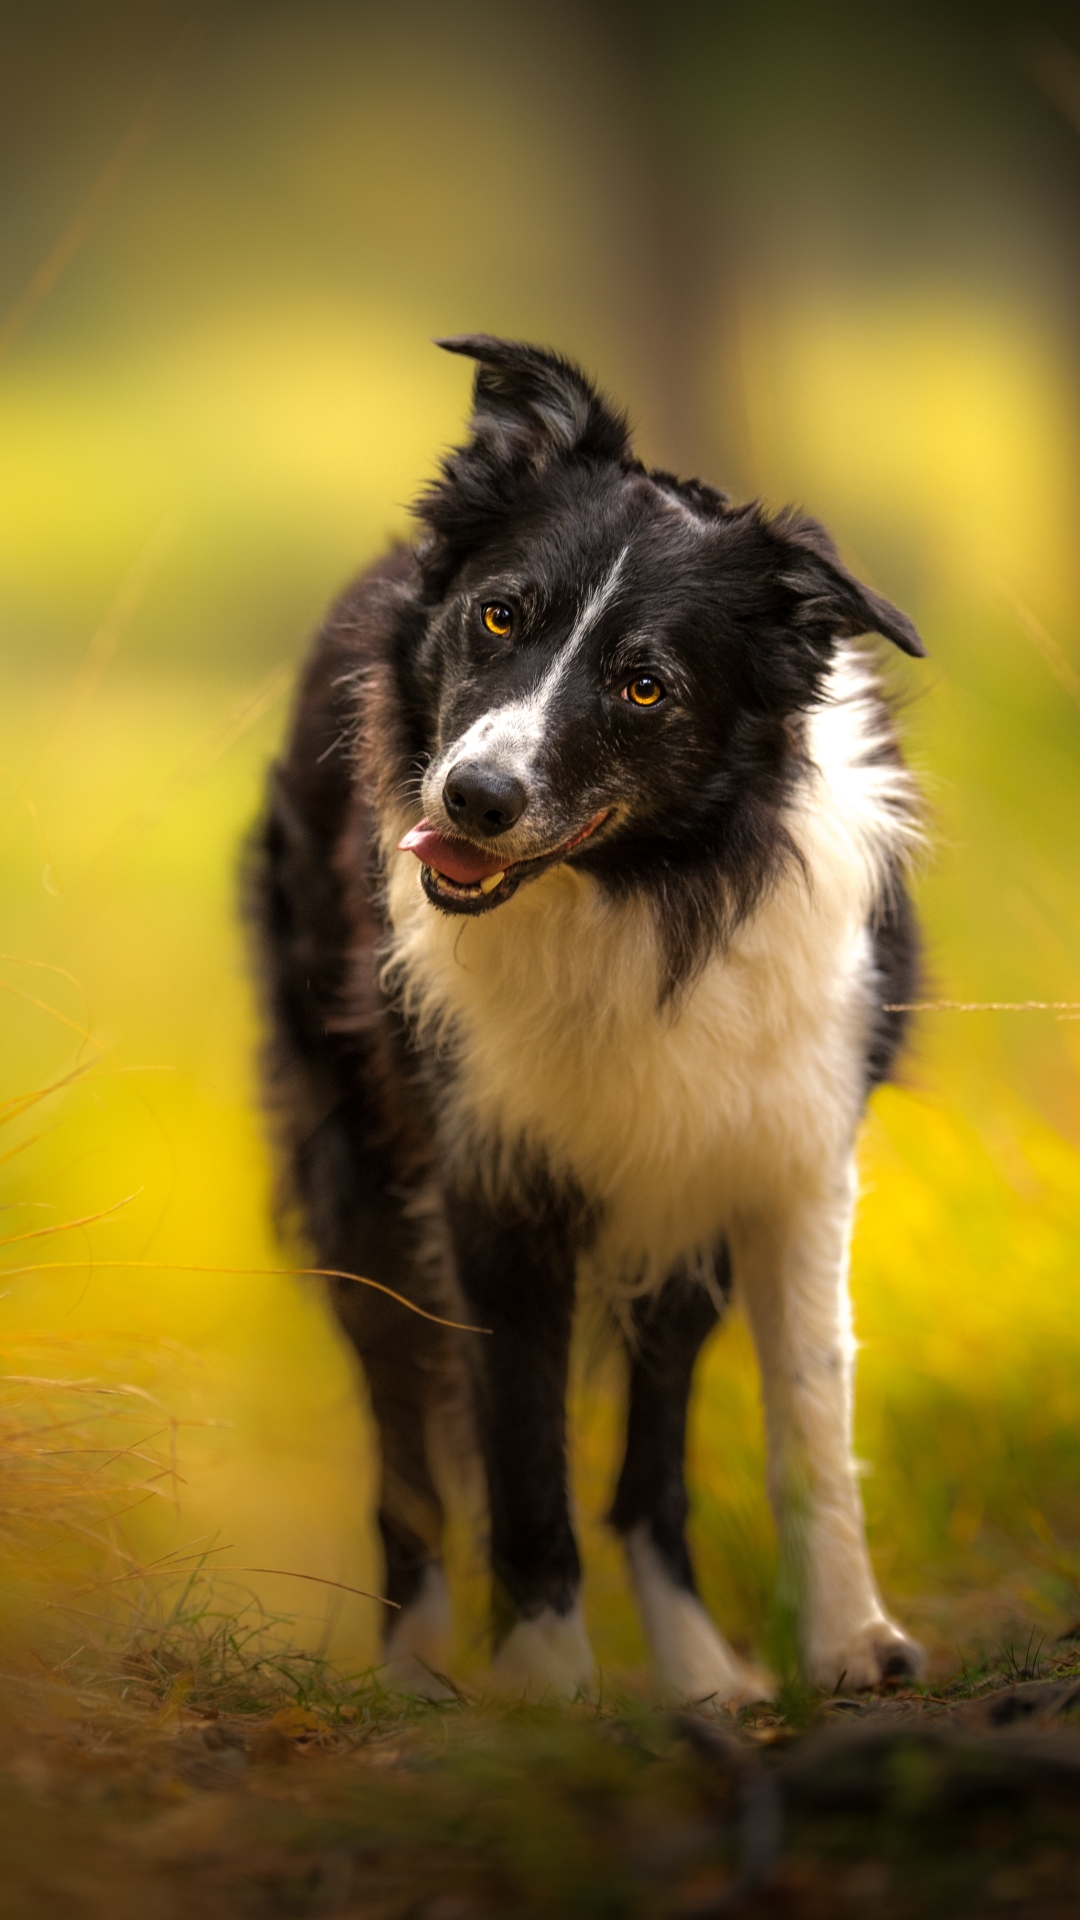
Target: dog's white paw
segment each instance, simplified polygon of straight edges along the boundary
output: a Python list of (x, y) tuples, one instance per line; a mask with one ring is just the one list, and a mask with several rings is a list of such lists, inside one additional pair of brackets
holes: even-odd
[(869, 1622), (839, 1647), (811, 1650), (808, 1656), (808, 1676), (814, 1684), (831, 1691), (857, 1691), (869, 1689), (889, 1680), (918, 1679), (925, 1669), (925, 1650), (892, 1621), (880, 1616)]
[(721, 1635), (697, 1597), (673, 1579), (643, 1524), (630, 1530), (624, 1543), (645, 1632), (654, 1656), (660, 1686), (666, 1696), (684, 1702), (733, 1707), (772, 1697), (773, 1687), (764, 1671), (742, 1663)]
[(735, 1708), (772, 1698), (774, 1685), (763, 1669), (741, 1661), (720, 1634), (696, 1597), (682, 1593), (673, 1604), (666, 1625), (663, 1649), (657, 1648), (656, 1663), (661, 1689), (666, 1697), (705, 1708)]
[(396, 1616), (385, 1645), (383, 1662), (377, 1671), (379, 1682), (388, 1690), (431, 1699), (454, 1698), (454, 1690), (444, 1678), (450, 1633), (450, 1610), (448, 1590), (442, 1567), (433, 1562), (426, 1568), (417, 1598)]
[(515, 1698), (556, 1701), (596, 1697), (598, 1671), (579, 1607), (564, 1616), (548, 1607), (534, 1617), (517, 1621), (497, 1650), (491, 1668), (491, 1686), (496, 1693)]

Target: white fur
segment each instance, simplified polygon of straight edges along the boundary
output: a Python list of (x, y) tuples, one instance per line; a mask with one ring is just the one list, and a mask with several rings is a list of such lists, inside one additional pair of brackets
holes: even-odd
[(702, 1259), (727, 1235), (761, 1358), (772, 1458), (770, 1484), (779, 1515), (794, 1535), (806, 1588), (805, 1641), (816, 1670), (826, 1676), (846, 1658), (865, 1665), (865, 1635), (891, 1634), (870, 1572), (850, 1443), (852, 1340), (846, 1266), (854, 1188), (850, 1159), (862, 1104), (866, 1036), (877, 992), (867, 922), (892, 863), (915, 838), (909, 781), (898, 765), (870, 758), (881, 722), (868, 666), (853, 649), (840, 650), (824, 702), (808, 721), (812, 775), (803, 783), (788, 822), (806, 867), (792, 864), (722, 953), (715, 955), (672, 1013), (658, 1008), (658, 951), (650, 912), (641, 902), (612, 903), (588, 877), (564, 865), (550, 870), (493, 913), (465, 921), (442, 916), (426, 902), (411, 855), (389, 857), (389, 904), (394, 933), (386, 973), (429, 1043), (452, 1047), (456, 1066), (441, 1123), (445, 1159), (496, 1187), (511, 1179), (516, 1146), (540, 1152), (600, 1210), (602, 1225), (590, 1262), (608, 1285), (628, 1289), (655, 1285), (676, 1261)]
[(558, 1700), (596, 1695), (596, 1665), (579, 1606), (563, 1616), (548, 1607), (534, 1617), (518, 1621), (500, 1645), (493, 1660), (491, 1674), (494, 1691), (517, 1698)]
[(440, 813), (443, 784), (452, 766), (482, 754), (486, 763), (496, 766), (534, 787), (537, 762), (548, 734), (548, 716), (553, 702), (558, 696), (574, 658), (615, 593), (629, 549), (624, 546), (600, 584), (584, 596), (570, 634), (534, 688), (527, 695), (490, 710), (436, 756), (424, 778), (424, 807), (428, 817)]
[(568, 640), (559, 650), (558, 665), (564, 663), (568, 655), (584, 641), (600, 616), (610, 603), (617, 589), (630, 548), (626, 544), (621, 550), (602, 581), (584, 597), (575, 623)]
[(383, 1662), (378, 1671), (379, 1681), (388, 1689), (435, 1699), (452, 1696), (452, 1690), (441, 1678), (447, 1663), (451, 1617), (447, 1584), (442, 1566), (432, 1563), (425, 1569), (418, 1598), (396, 1617), (386, 1642)]
[(638, 1525), (626, 1536), (626, 1550), (639, 1610), (660, 1679), (665, 1689), (678, 1700), (727, 1706), (770, 1698), (772, 1687), (764, 1674), (743, 1664), (720, 1635), (698, 1599), (672, 1580), (644, 1525)]

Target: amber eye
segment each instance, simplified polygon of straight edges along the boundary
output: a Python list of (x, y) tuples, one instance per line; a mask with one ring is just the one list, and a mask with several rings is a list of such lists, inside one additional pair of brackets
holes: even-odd
[(637, 678), (622, 690), (622, 698), (639, 707), (653, 707), (661, 702), (664, 697), (664, 689), (661, 683), (652, 676), (646, 675)]
[(488, 603), (482, 609), (482, 621), (488, 632), (497, 637), (506, 638), (512, 629), (513, 617), (511, 609), (502, 603)]

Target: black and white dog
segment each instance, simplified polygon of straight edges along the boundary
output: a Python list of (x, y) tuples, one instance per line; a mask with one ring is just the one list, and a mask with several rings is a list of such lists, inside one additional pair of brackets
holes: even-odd
[(917, 836), (916, 808), (869, 657), (851, 641), (874, 630), (913, 656), (924, 651), (909, 619), (846, 572), (822, 527), (644, 468), (631, 456), (626, 425), (571, 363), (529, 347), (473, 336), (440, 343), (479, 362), (469, 435), (417, 506), (424, 537), (373, 566), (342, 598), (317, 639), (259, 841), (255, 896), (272, 1040), (270, 1087), (299, 1208), (322, 1267), (371, 1277), (437, 1314), (491, 1330), (458, 1335), (344, 1279), (335, 1306), (362, 1359), (382, 1445), (380, 1523), (393, 1614), (385, 1651), (394, 1683), (430, 1690), (446, 1659), (438, 1421), (462, 1375), (487, 1478), (494, 1595), (494, 1680), (504, 1690), (571, 1696), (594, 1682), (567, 1491), (564, 1403), (576, 1285), (587, 1274), (615, 1302), (629, 1352), (626, 1451), (612, 1510), (666, 1692), (727, 1702), (761, 1696), (763, 1677), (741, 1664), (699, 1604), (685, 1538), (684, 1435), (694, 1363), (735, 1285), (749, 1315), (762, 1370), (773, 1509), (801, 1577), (803, 1662), (813, 1682), (859, 1688), (919, 1667), (920, 1650), (886, 1615), (869, 1562), (851, 1443), (853, 1342), (847, 1280), (856, 1134), (868, 1092), (890, 1072), (916, 979), (916, 939), (903, 873)]

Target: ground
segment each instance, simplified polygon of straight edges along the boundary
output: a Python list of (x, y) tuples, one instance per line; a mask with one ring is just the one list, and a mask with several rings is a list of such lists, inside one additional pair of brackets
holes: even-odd
[(382, 1692), (371, 1674), (349, 1681), (316, 1659), (258, 1658), (225, 1627), (193, 1649), (142, 1636), (121, 1655), (29, 1676), (11, 1686), (0, 1779), (1, 1912), (15, 1920), (120, 1920), (330, 1914), (362, 1920), (495, 1920), (495, 1916), (703, 1916), (732, 1912), (822, 1920), (838, 1914), (900, 1920), (1003, 1913), (1063, 1920), (1080, 1910), (1080, 1646), (1068, 1636), (1027, 1669), (1013, 1658), (923, 1689), (906, 1687), (856, 1699), (812, 1697), (789, 1687), (783, 1711), (662, 1711), (633, 1696), (569, 1708), (495, 1706), (478, 1695), (423, 1707)]

